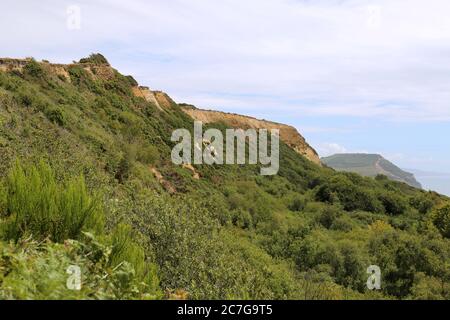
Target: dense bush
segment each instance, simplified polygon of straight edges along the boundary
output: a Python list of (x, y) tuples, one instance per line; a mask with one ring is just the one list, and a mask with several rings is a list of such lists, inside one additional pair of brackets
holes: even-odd
[(361, 210), (371, 212), (382, 212), (383, 210), (381, 203), (375, 196), (373, 192), (360, 187), (354, 184), (346, 175), (337, 176), (339, 175), (333, 177), (330, 181), (318, 186), (315, 196), (318, 201), (327, 202), (332, 204), (339, 202), (346, 211)]
[(142, 195), (136, 204), (135, 211), (128, 217), (139, 231), (149, 237), (155, 250), (156, 260), (161, 269), (161, 284), (166, 288), (173, 290), (183, 287), (191, 298), (249, 298), (260, 299), (264, 297), (273, 297), (270, 281), (266, 280), (262, 270), (254, 266), (257, 261), (252, 262), (255, 249), (251, 249), (246, 255), (228, 232), (220, 231), (218, 221), (211, 220), (204, 206), (192, 202), (186, 199), (182, 202), (175, 203), (163, 197), (157, 197), (149, 195)]
[(24, 67), (24, 72), (25, 74), (35, 78), (39, 78), (43, 76), (44, 74), (44, 72), (40, 64), (33, 59), (31, 59)]
[[(29, 240), (23, 241), (17, 245), (0, 242), (0, 299), (35, 299), (39, 300), (52, 299), (156, 299), (161, 298), (161, 292), (159, 288), (143, 287), (130, 264), (125, 262), (113, 269), (108, 266), (111, 249), (97, 241), (94, 237), (87, 235), (83, 242), (71, 240), (61, 244), (57, 244), (49, 242), (39, 243)], [(67, 286), (70, 281), (70, 275), (67, 271), (70, 266), (80, 267), (81, 285), (80, 290), (74, 290)], [(153, 282), (158, 282), (158, 278), (154, 275)]]
[(64, 126), (66, 122), (66, 116), (64, 112), (61, 108), (55, 107), (45, 110), (44, 112), (47, 118), (51, 121), (61, 126)]
[(88, 194), (83, 177), (74, 179), (63, 184), (57, 182), (53, 172), (47, 164), (40, 162), (38, 166), (22, 166), (18, 161), (6, 180), (5, 192), (6, 196), (5, 206), (1, 214), (3, 219), (1, 232), (4, 239), (17, 241), (22, 237), (31, 235), (36, 239), (48, 238), (59, 243), (67, 239), (77, 239), (83, 230), (94, 230), (98, 231), (102, 229), (102, 213), (98, 202)]
[(332, 204), (336, 201), (337, 201), (335, 193), (333, 191), (329, 185), (325, 183), (317, 187), (317, 190), (315, 194), (315, 199), (318, 201), (324, 202)]
[(36, 106), (37, 103), (36, 94), (30, 90), (22, 87), (16, 92), (15, 97), (16, 100), (19, 105), (27, 107)]
[(436, 210), (435, 210), (432, 215), (433, 222), (438, 229), (444, 237), (450, 238), (450, 204), (448, 204)]
[(76, 84), (80, 89), (84, 90), (88, 90), (93, 92), (97, 94), (102, 94), (103, 92), (101, 85), (93, 79), (92, 78), (90, 74), (79, 65), (75, 65), (70, 67), (68, 71), (72, 82)]
[(79, 63), (91, 63), (96, 65), (100, 65), (104, 64), (105, 65), (109, 65), (109, 63), (105, 57), (102, 54), (98, 53), (92, 53), (88, 58), (84, 58), (80, 59)]
[(112, 248), (109, 263), (110, 267), (114, 270), (120, 268), (122, 264), (129, 263), (133, 269), (133, 276), (139, 280), (138, 286), (140, 290), (155, 292), (155, 293), (159, 292), (159, 280), (156, 272), (157, 270), (156, 265), (146, 260), (145, 251), (134, 239), (133, 231), (129, 225), (119, 224), (115, 229), (112, 235)]
[(318, 217), (318, 222), (323, 226), (328, 229), (330, 229), (342, 215), (342, 213), (340, 209), (334, 206), (328, 206), (330, 207), (325, 207), (320, 213)]
[(305, 208), (306, 204), (306, 200), (303, 198), (299, 197), (295, 197), (292, 201), (288, 206), (289, 210), (296, 212), (302, 211)]
[(433, 200), (431, 198), (424, 195), (417, 195), (419, 196), (411, 197), (410, 200), (410, 205), (414, 208), (418, 210), (421, 214), (425, 214), (431, 210), (433, 208), (434, 204)]
[(399, 215), (405, 212), (407, 205), (406, 200), (402, 197), (393, 192), (383, 192), (379, 197), (385, 209), (386, 213), (387, 213), (391, 215)]

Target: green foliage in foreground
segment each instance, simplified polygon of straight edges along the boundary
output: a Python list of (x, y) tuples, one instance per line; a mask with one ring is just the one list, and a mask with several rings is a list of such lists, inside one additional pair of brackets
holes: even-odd
[[(161, 295), (157, 287), (151, 287), (140, 282), (132, 265), (125, 261), (114, 268), (110, 268), (111, 248), (99, 242), (91, 234), (86, 234), (83, 238), (83, 242), (68, 239), (63, 245), (47, 241), (38, 243), (32, 240), (24, 240), (17, 245), (0, 242), (0, 299), (156, 299)], [(72, 290), (67, 286), (70, 276), (67, 271), (70, 266), (77, 266), (81, 268), (82, 283), (81, 290)]]
[[(70, 65), (68, 72), (70, 79), (50, 73), (45, 65), (32, 61), (22, 72), (0, 73), (0, 299), (156, 299), (163, 298), (226, 299), (450, 299), (450, 266), (449, 199), (432, 192), (427, 192), (380, 177), (373, 179), (320, 167), (308, 161), (281, 143), (280, 173), (275, 176), (261, 177), (257, 166), (193, 166), (201, 179), (195, 179), (191, 170), (173, 165), (170, 160), (172, 129), (193, 128), (193, 123), (175, 103), (162, 112), (153, 104), (131, 94), (135, 81), (112, 71), (112, 78), (105, 80), (86, 71), (84, 67), (108, 67), (101, 56), (93, 56), (80, 65)], [(366, 289), (367, 269), (371, 264), (380, 266), (382, 273), (382, 290), (373, 292)], [(82, 274), (81, 291), (67, 289), (67, 267), (80, 266)], [(224, 124), (214, 124), (222, 130)]]
[(61, 242), (67, 239), (78, 239), (83, 230), (94, 230), (99, 231), (103, 229), (102, 222), (103, 218), (98, 203), (88, 195), (83, 177), (81, 176), (64, 184), (57, 183), (50, 167), (41, 161), (37, 167), (31, 166), (24, 168), (17, 162), (6, 180), (6, 200), (3, 217), (2, 234), (4, 238), (16, 241), (27, 236), (31, 236), (38, 240), (46, 238), (56, 242)]
[(443, 236), (447, 238), (450, 238), (450, 204), (448, 204), (436, 210), (435, 210), (433, 214), (433, 221), (436, 226)]
[[(135, 243), (129, 226), (118, 225), (109, 237), (104, 235), (104, 219), (101, 210), (88, 193), (82, 177), (66, 183), (58, 184), (50, 167), (41, 161), (38, 166), (29, 166), (25, 169), (17, 161), (6, 180), (6, 187), (2, 187), (2, 216), (0, 237), (4, 242), (0, 242), (0, 297), (19, 299), (42, 299), (103, 298), (107, 299), (120, 298), (157, 298), (161, 295), (155, 265), (146, 261), (144, 250)], [(66, 270), (71, 264), (81, 268), (83, 282), (82, 291), (70, 290), (66, 285), (68, 277)], [(97, 233), (101, 240), (97, 240), (88, 230)]]

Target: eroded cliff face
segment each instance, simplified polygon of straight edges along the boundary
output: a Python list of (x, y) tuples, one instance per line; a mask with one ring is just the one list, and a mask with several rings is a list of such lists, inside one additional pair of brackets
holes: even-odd
[(263, 120), (241, 115), (208, 110), (204, 110), (190, 107), (182, 107), (182, 110), (196, 120), (206, 123), (222, 122), (231, 127), (245, 129), (280, 129), (280, 139), (298, 153), (315, 163), (319, 165), (321, 164), (320, 159), (317, 153), (305, 140), (294, 127), (287, 125), (269, 121)]
[(170, 108), (174, 105), (177, 105), (167, 94), (161, 91), (153, 91), (147, 87), (141, 86), (137, 86), (132, 89), (133, 94), (136, 96), (144, 98), (145, 100), (154, 104), (158, 109), (162, 111), (166, 110)]
[[(233, 128), (250, 129), (280, 129), (280, 139), (298, 153), (315, 163), (321, 165), (320, 159), (317, 153), (305, 140), (294, 127), (287, 125), (236, 114), (207, 110), (198, 109), (192, 106), (180, 105), (181, 109), (193, 119), (205, 123), (222, 122)], [(139, 87), (133, 90), (135, 95), (144, 97), (148, 101), (155, 103), (160, 110), (167, 110), (172, 106), (177, 104), (165, 93), (161, 91), (152, 91), (146, 87)]]
[(141, 86), (137, 86), (132, 88), (132, 91), (135, 96), (144, 98), (145, 100), (154, 104), (158, 109), (162, 111), (164, 110), (159, 103), (154, 92), (149, 89), (148, 87)]
[(159, 104), (163, 109), (167, 109), (173, 106), (173, 105), (177, 105), (175, 101), (168, 95), (164, 92), (160, 91), (153, 91), (155, 97)]
[(18, 59), (4, 58), (0, 58), (0, 71), (21, 71), (26, 64), (31, 60), (29, 59)]

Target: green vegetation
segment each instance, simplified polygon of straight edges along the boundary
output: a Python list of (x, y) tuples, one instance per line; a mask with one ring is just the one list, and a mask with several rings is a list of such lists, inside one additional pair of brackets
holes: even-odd
[[(0, 299), (154, 299), (169, 298), (216, 299), (450, 299), (450, 265), (449, 198), (380, 177), (370, 178), (320, 167), (310, 162), (285, 145), (281, 144), (280, 172), (275, 176), (260, 176), (258, 165), (193, 166), (201, 179), (194, 178), (192, 170), (173, 165), (170, 159), (172, 130), (180, 128), (193, 129), (193, 122), (176, 104), (161, 112), (154, 104), (132, 95), (133, 80), (111, 69), (107, 79), (88, 72), (80, 65), (68, 66), (69, 79), (54, 74), (44, 65), (32, 61), (22, 72), (0, 72)], [(371, 265), (379, 265), (382, 272), (382, 291), (368, 291), (366, 268)], [(81, 267), (82, 290), (70, 290), (66, 285), (70, 265)], [(87, 62), (104, 67), (104, 60), (90, 57)], [(226, 128), (221, 124), (214, 124), (222, 131)]]
[(91, 54), (88, 58), (84, 58), (80, 59), (79, 63), (90, 63), (99, 65), (103, 64), (105, 65), (109, 65), (109, 63), (105, 57), (101, 54), (99, 53), (95, 53), (97, 54)]
[(448, 204), (438, 209), (436, 209), (432, 216), (433, 217), (433, 221), (435, 225), (444, 237), (449, 238), (450, 238), (450, 204)]
[(57, 183), (51, 169), (41, 161), (37, 167), (31, 166), (25, 169), (17, 162), (6, 180), (6, 202), (1, 228), (3, 238), (17, 242), (21, 238), (31, 236), (39, 241), (46, 238), (56, 242), (61, 242), (67, 239), (78, 239), (84, 229), (89, 230), (102, 230), (102, 219), (96, 201), (89, 197), (82, 176), (63, 185)]

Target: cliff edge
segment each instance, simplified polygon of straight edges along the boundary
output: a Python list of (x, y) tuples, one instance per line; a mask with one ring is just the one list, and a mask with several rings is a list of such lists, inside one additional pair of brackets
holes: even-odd
[(309, 160), (319, 165), (322, 163), (317, 153), (306, 141), (304, 137), (300, 135), (298, 131), (294, 127), (287, 125), (265, 120), (262, 120), (242, 115), (209, 110), (198, 109), (191, 106), (182, 106), (182, 110), (194, 119), (206, 123), (222, 122), (231, 127), (245, 129), (280, 129), (280, 139), (290, 147)]

